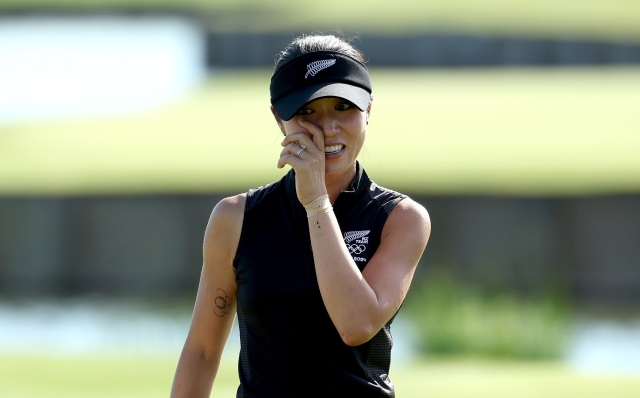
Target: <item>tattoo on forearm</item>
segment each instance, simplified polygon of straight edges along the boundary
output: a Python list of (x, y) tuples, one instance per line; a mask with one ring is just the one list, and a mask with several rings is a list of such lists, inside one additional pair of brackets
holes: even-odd
[(214, 302), (215, 306), (214, 307), (214, 312), (218, 317), (222, 317), (227, 314), (231, 311), (232, 303), (232, 298), (229, 297), (224, 290), (219, 288), (215, 291), (217, 295)]

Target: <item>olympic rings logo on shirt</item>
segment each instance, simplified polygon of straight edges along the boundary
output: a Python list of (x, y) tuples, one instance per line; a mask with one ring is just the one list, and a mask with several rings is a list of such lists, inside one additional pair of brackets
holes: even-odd
[(366, 250), (366, 246), (362, 244), (348, 244), (346, 245), (349, 250), (350, 253), (355, 254), (360, 254)]

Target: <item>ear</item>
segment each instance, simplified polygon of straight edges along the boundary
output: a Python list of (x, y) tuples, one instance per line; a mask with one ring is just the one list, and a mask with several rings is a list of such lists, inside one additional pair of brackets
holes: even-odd
[(278, 116), (273, 106), (270, 106), (271, 111), (282, 133), (282, 134), (286, 136), (286, 134), (284, 128), (282, 119)]
[(372, 102), (370, 102), (365, 112), (366, 112), (366, 123), (368, 126), (370, 115), (372, 104)]

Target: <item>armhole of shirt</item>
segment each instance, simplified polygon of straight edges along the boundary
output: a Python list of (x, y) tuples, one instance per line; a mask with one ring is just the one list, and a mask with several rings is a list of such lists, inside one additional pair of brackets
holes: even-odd
[(369, 193), (371, 200), (375, 201), (378, 208), (382, 208), (384, 212), (382, 215), (382, 220), (376, 222), (374, 232), (378, 238), (380, 244), (382, 240), (382, 232), (389, 216), (397, 204), (408, 196), (386, 188), (379, 186), (372, 181), (370, 186)]
[(268, 195), (276, 190), (279, 182), (275, 182), (267, 185), (249, 190), (246, 194), (246, 199), (244, 209), (244, 214), (238, 246), (236, 250), (236, 256), (233, 262), (233, 267), (237, 272), (237, 265), (238, 255), (241, 251), (248, 237), (249, 232), (251, 229), (251, 225), (253, 221), (250, 211), (263, 202)]

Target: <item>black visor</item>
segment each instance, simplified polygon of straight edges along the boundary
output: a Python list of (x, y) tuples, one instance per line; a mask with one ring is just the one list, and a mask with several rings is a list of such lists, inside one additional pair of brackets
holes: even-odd
[(329, 97), (337, 97), (345, 99), (353, 103), (363, 112), (368, 107), (372, 90), (368, 70), (362, 63), (344, 54), (331, 51), (320, 51), (305, 54), (295, 58), (288, 62), (272, 76), (270, 87), (271, 102), (280, 118), (286, 121), (291, 119), (299, 109), (308, 103), (317, 99)]

